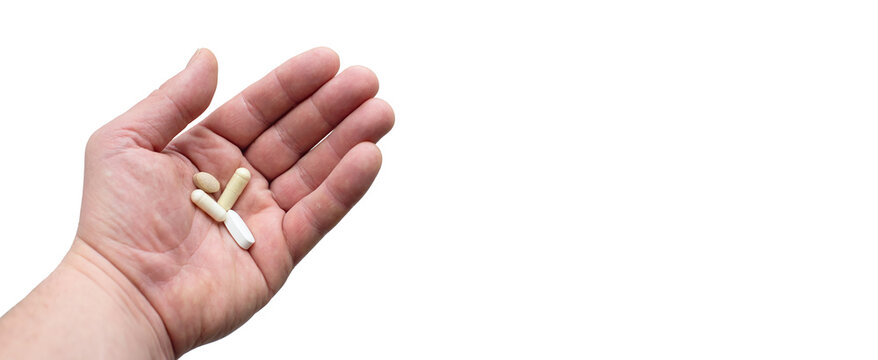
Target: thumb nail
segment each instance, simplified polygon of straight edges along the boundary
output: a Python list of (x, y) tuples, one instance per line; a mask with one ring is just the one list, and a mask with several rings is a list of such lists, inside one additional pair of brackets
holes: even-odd
[(187, 67), (188, 67), (197, 59), (201, 52), (202, 52), (203, 48), (199, 48), (193, 55), (190, 59), (186, 66)]

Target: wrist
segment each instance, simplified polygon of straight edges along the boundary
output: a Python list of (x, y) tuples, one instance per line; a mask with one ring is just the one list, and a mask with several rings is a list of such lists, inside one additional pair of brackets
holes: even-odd
[(15, 358), (24, 357), (81, 357), (138, 358), (174, 358), (174, 352), (166, 330), (160, 317), (141, 293), (119, 270), (83, 241), (77, 238), (68, 253), (57, 268), (23, 300), (0, 319), (0, 355), (10, 355)]

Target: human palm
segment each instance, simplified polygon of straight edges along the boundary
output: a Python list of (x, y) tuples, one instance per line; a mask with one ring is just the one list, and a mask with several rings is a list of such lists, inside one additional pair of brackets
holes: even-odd
[[(87, 244), (116, 267), (139, 290), (159, 316), (177, 355), (228, 334), (264, 306), (283, 284), (295, 264), (344, 216), (369, 187), (380, 167), (381, 157), (375, 144), (393, 125), (393, 112), (386, 103), (373, 97), (377, 91), (377, 79), (367, 68), (353, 67), (337, 75), (338, 58), (330, 49), (318, 48), (294, 57), (237, 95), (183, 134), (175, 136), (207, 107), (216, 87), (216, 60), (208, 50), (199, 50), (185, 69), (127, 112), (94, 133), (88, 144), (81, 218), (76, 241)], [(215, 175), (223, 186), (238, 166), (251, 170), (252, 178), (233, 208), (242, 216), (257, 240), (248, 252), (238, 247), (224, 227), (191, 204), (192, 175), (201, 170)]]

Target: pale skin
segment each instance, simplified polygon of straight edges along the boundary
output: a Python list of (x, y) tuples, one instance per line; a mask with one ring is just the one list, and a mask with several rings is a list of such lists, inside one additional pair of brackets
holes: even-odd
[[(317, 48), (291, 58), (183, 133), (178, 134), (208, 107), (217, 85), (217, 59), (206, 48), (196, 52), (185, 69), (125, 113), (94, 132), (86, 147), (85, 178), (79, 226), (70, 250), (53, 273), (0, 319), (0, 358), (176, 358), (194, 348), (220, 338), (235, 330), (266, 304), (282, 286), (294, 267), (367, 191), (381, 167), (381, 155), (375, 143), (391, 129), (395, 119), (389, 104), (376, 98), (378, 79), (365, 67), (351, 67), (339, 73), (339, 58), (331, 49)], [(258, 240), (247, 252), (238, 247), (224, 228), (192, 204), (188, 196), (195, 188), (191, 176), (201, 170), (215, 175), (224, 186), (237, 167), (246, 167), (253, 177), (234, 206)]]

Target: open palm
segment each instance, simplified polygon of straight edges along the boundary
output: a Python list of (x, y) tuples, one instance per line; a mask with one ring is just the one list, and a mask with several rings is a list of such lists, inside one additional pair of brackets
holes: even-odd
[[(88, 144), (81, 218), (76, 241), (89, 245), (116, 267), (143, 295), (161, 318), (177, 356), (197, 346), (218, 339), (243, 324), (278, 291), (297, 262), (349, 211), (368, 189), (380, 168), (381, 156), (375, 143), (393, 127), (394, 116), (388, 104), (374, 98), (379, 84), (370, 70), (356, 66), (337, 74), (339, 59), (330, 49), (318, 48), (294, 57), (240, 93), (183, 134), (177, 134), (208, 107), (217, 85), (217, 59), (207, 50), (199, 50), (185, 69), (127, 112), (94, 133)], [(201, 170), (215, 175), (223, 186), (237, 167), (249, 168), (253, 177), (233, 208), (242, 216), (257, 240), (248, 252), (239, 248), (224, 227), (191, 204), (192, 175)]]

